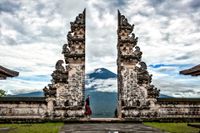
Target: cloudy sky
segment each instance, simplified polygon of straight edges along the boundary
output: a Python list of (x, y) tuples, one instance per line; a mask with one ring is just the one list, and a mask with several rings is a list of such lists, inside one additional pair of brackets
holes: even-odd
[(61, 52), (63, 43), (66, 43), (66, 35), (70, 28), (69, 22), (74, 20), (76, 15), (81, 12), (86, 8), (87, 12), (86, 19), (87, 26), (86, 37), (86, 66), (87, 72), (91, 71), (96, 68), (103, 67), (115, 72), (117, 68), (116, 64), (117, 54), (116, 44), (117, 14), (117, 8), (128, 18), (130, 23), (134, 23), (135, 27), (134, 32), (139, 38), (138, 44), (143, 52), (143, 56), (142, 60), (148, 64), (148, 69), (153, 75), (153, 83), (160, 89), (163, 94), (180, 97), (200, 97), (200, 77), (194, 77), (179, 75), (179, 71), (193, 66), (200, 63), (200, 1), (196, 0), (180, 0), (178, 1), (170, 0), (110, 0), (39, 0), (0, 0), (0, 36), (1, 40), (0, 45), (0, 65), (20, 72), (20, 76), (0, 82), (0, 88), (5, 89), (10, 94), (22, 93), (41, 90), (46, 85), (50, 82), (50, 75), (54, 69), (54, 65), (58, 59), (63, 59)]

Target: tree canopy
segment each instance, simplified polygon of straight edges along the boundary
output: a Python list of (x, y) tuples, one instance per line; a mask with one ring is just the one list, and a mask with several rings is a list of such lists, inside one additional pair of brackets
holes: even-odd
[(5, 91), (1, 89), (0, 90), (0, 97), (5, 96), (6, 96), (6, 91)]

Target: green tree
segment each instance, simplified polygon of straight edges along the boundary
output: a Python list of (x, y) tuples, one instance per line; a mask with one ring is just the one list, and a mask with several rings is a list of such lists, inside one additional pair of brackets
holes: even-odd
[(6, 91), (5, 91), (1, 89), (0, 90), (0, 97), (5, 96), (6, 96)]

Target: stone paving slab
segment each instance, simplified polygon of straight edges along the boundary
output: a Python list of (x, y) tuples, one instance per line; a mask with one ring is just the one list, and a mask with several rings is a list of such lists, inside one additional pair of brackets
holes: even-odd
[(164, 133), (158, 129), (157, 129), (143, 125), (144, 124), (127, 123), (97, 123), (91, 124), (93, 123), (90, 123), (86, 124), (66, 124), (61, 128), (59, 133)]
[(8, 127), (7, 127), (5, 128), (0, 128), (0, 133), (7, 133), (12, 129)]

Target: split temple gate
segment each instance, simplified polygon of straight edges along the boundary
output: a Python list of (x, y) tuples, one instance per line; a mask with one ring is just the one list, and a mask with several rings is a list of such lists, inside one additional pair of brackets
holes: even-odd
[[(55, 66), (55, 70), (52, 74), (52, 83), (45, 87), (44, 90), (45, 97), (0, 97), (0, 121), (15, 121), (24, 120), (33, 121), (57, 120), (61, 121), (70, 120), (82, 120), (84, 117), (84, 94), (85, 90), (84, 86), (85, 80), (85, 25), (86, 11), (85, 11), (77, 16), (74, 22), (71, 22), (71, 29), (67, 35), (67, 44), (63, 44), (63, 50), (64, 60), (58, 60)], [(155, 86), (151, 84), (152, 75), (148, 73), (146, 63), (141, 61), (142, 53), (137, 45), (137, 38), (133, 32), (134, 26), (130, 24), (125, 16), (118, 11), (118, 27), (117, 31), (118, 39), (117, 47), (118, 53), (117, 63), (118, 71), (118, 105), (117, 112), (119, 120), (168, 120), (200, 120), (200, 99), (190, 98), (171, 98), (159, 99), (159, 91)]]

